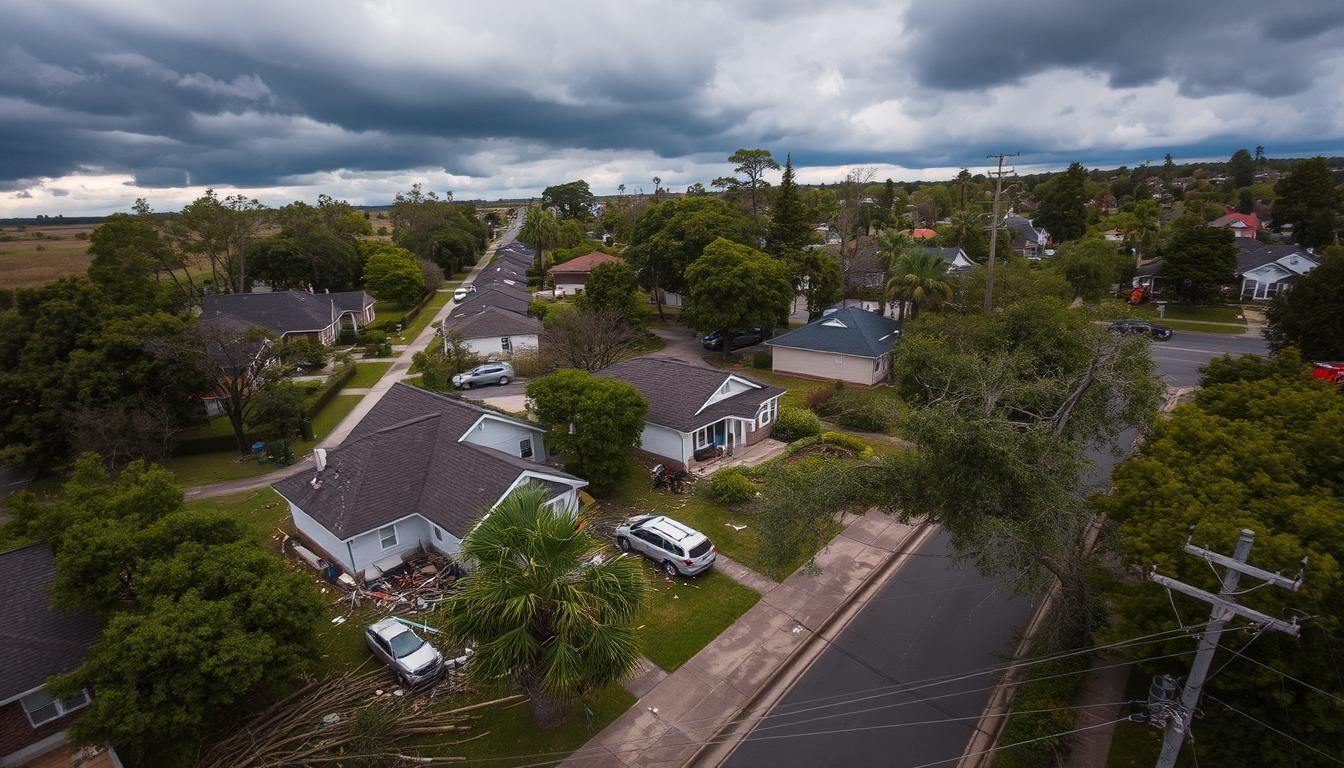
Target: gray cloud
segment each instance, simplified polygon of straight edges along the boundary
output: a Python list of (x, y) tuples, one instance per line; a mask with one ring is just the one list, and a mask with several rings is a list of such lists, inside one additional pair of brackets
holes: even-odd
[[(1213, 149), (1271, 140), (1281, 145), (1335, 140), (1344, 135), (1344, 105), (1319, 109), (1321, 85), (1344, 66), (1324, 37), (1344, 28), (1344, 3), (1312, 0), (1268, 13), (1248, 0), (1218, 2), (1021, 0), (1009, 10), (994, 0), (966, 0), (904, 7), (880, 0), (648, 6), (612, 0), (593, 0), (563, 11), (543, 3), (396, 12), (334, 1), (322, 14), (246, 0), (228, 8), (144, 0), (112, 8), (86, 0), (16, 0), (0, 32), (0, 144), (21, 151), (0, 153), (0, 189), (18, 189), (76, 173), (127, 174), (138, 188), (162, 189), (198, 185), (272, 187), (340, 170), (347, 180), (409, 169), (440, 169), (454, 177), (497, 181), (485, 189), (515, 188), (516, 168), (554, 167), (557, 158), (581, 156), (593, 164), (637, 156), (651, 171), (693, 158), (721, 157), (739, 146), (769, 146), (803, 164), (899, 163), (910, 167), (976, 165), (988, 149), (1007, 145), (1040, 162), (1114, 155), (1117, 148)], [(1276, 99), (1276, 113), (1258, 112), (1223, 95)], [(1177, 95), (1155, 89), (1170, 80)]]
[(1247, 92), (1270, 96), (1298, 93), (1308, 87), (1319, 73), (1322, 38), (1344, 27), (1344, 5), (1335, 0), (1301, 0), (1269, 9), (1259, 0), (1227, 0), (1220, 2), (1173, 2), (1166, 0), (1091, 3), (1068, 0), (1020, 0), (1008, 6), (996, 0), (964, 0), (920, 7), (916, 24), (911, 27), (909, 59), (921, 83), (938, 89), (979, 89), (1010, 82), (1054, 68), (1083, 69), (1103, 73), (1114, 86), (1123, 88), (1152, 83), (1165, 76), (1173, 79), (1190, 95)]

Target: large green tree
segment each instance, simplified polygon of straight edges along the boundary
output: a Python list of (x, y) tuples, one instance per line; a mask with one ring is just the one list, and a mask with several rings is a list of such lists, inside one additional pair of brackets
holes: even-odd
[(1053, 264), (1074, 288), (1075, 297), (1091, 301), (1096, 300), (1107, 294), (1113, 285), (1117, 283), (1128, 258), (1119, 253), (1114, 243), (1099, 239), (1085, 239), (1064, 243), (1058, 248)]
[(646, 311), (646, 304), (640, 291), (635, 273), (627, 263), (620, 261), (600, 264), (591, 271), (582, 291), (575, 300), (579, 307), (595, 310), (612, 310), (632, 325), (639, 324)]
[(1049, 231), (1055, 242), (1060, 243), (1082, 237), (1087, 231), (1087, 204), (1089, 200), (1086, 189), (1088, 173), (1081, 163), (1072, 162), (1066, 171), (1055, 175), (1037, 189), (1040, 204), (1034, 222)]
[(581, 179), (561, 184), (549, 186), (544, 189), (542, 195), (542, 205), (553, 207), (562, 219), (588, 219), (592, 217), (591, 211), (595, 198), (586, 181)]
[(75, 671), (57, 678), (50, 687), (57, 696), (68, 697), (85, 688), (96, 693), (72, 728), (73, 739), (113, 745), (129, 764), (163, 766), (191, 765), (200, 740), (243, 706), (252, 706), (313, 663), (321, 602), (310, 578), (286, 569), (280, 559), (262, 549), (251, 528), (223, 513), (185, 510), (181, 491), (171, 472), (135, 461), (113, 477), (94, 454), (80, 458), (61, 495), (46, 503), (23, 493), (10, 502), (14, 519), (4, 530), (6, 540), (48, 540), (56, 553), (55, 601), (62, 605), (94, 609), (108, 620), (102, 637)]
[(752, 242), (750, 221), (740, 209), (714, 197), (686, 197), (649, 206), (641, 213), (635, 224), (630, 244), (625, 254), (638, 276), (642, 285), (653, 290), (662, 310), (660, 290), (683, 295), (688, 291), (685, 274), (686, 268), (701, 256), (704, 248), (719, 237), (743, 244)]
[(211, 280), (217, 292), (240, 293), (249, 290), (251, 284), (246, 272), (246, 252), (251, 242), (268, 220), (270, 211), (257, 200), (238, 194), (221, 198), (210, 188), (204, 195), (185, 206), (168, 224), (168, 231), (179, 252), (205, 258), (210, 266)]
[(558, 510), (546, 504), (546, 491), (529, 485), (509, 495), (480, 521), (463, 544), (463, 557), (475, 564), (465, 586), (454, 594), (439, 614), (449, 635), (476, 648), (467, 672), (481, 686), (507, 678), (529, 694), (535, 723), (541, 728), (556, 728), (564, 722), (571, 704), (585, 693), (631, 676), (638, 666), (640, 654), (633, 623), (649, 589), (640, 559), (630, 556), (612, 556), (607, 545), (593, 538), (568, 510)]
[(1237, 188), (1246, 187), (1253, 183), (1255, 172), (1255, 161), (1250, 152), (1245, 148), (1235, 151), (1229, 161), (1228, 168), (1231, 179), (1232, 187)]
[(1235, 280), (1236, 252), (1231, 231), (1201, 226), (1194, 226), (1177, 230), (1163, 251), (1163, 260), (1158, 274), (1172, 285), (1181, 296), (1192, 302), (1206, 300), (1214, 296), (1221, 286), (1230, 284)]
[(408, 307), (414, 304), (424, 292), (425, 276), (414, 255), (409, 250), (382, 243), (370, 242), (366, 248), (367, 258), (363, 272), (365, 289), (376, 299), (387, 301), (402, 307)]
[[(1327, 384), (1306, 377), (1300, 367), (1255, 366), (1228, 359), (1213, 363), (1194, 403), (1176, 408), (1113, 474), (1114, 493), (1096, 498), (1096, 508), (1117, 525), (1122, 561), (1136, 572), (1155, 564), (1161, 573), (1216, 593), (1220, 581), (1206, 562), (1181, 552), (1188, 526), (1195, 523), (1194, 542), (1229, 554), (1243, 527), (1257, 534), (1250, 560), (1258, 567), (1293, 575), (1302, 557), (1310, 558), (1302, 590), (1260, 589), (1244, 577), (1238, 602), (1276, 617), (1303, 617), (1300, 637), (1294, 640), (1269, 631), (1261, 635), (1235, 620), (1221, 639), (1199, 718), (1193, 725), (1202, 764), (1280, 767), (1336, 765), (1339, 761), (1283, 741), (1278, 749), (1245, 737), (1248, 721), (1217, 702), (1225, 702), (1259, 721), (1336, 756), (1344, 739), (1344, 718), (1339, 717), (1344, 685), (1337, 663), (1344, 651), (1340, 625), (1344, 617), (1344, 583), (1339, 558), (1344, 548), (1344, 399)], [(1208, 605), (1135, 578), (1115, 583), (1109, 596), (1114, 624), (1108, 633), (1117, 639), (1148, 635), (1207, 620)], [(1144, 664), (1144, 673), (1181, 675), (1187, 667), (1191, 641), (1183, 635), (1129, 649), (1128, 654), (1143, 659), (1179, 653), (1180, 657)]]
[(815, 241), (814, 224), (806, 218), (798, 193), (790, 154), (786, 159), (780, 184), (775, 192), (771, 208), (771, 221), (767, 238), (767, 251), (779, 258), (787, 258), (802, 250)]
[(794, 294), (790, 272), (787, 265), (756, 249), (721, 238), (706, 246), (702, 255), (685, 270), (690, 293), (686, 308), (695, 327), (705, 331), (719, 331), (724, 338), (723, 353), (727, 358), (731, 345), (725, 341), (735, 332), (757, 326), (771, 328), (787, 317)]
[(1316, 361), (1344, 360), (1344, 246), (1330, 246), (1322, 256), (1320, 265), (1310, 273), (1295, 278), (1289, 291), (1279, 293), (1266, 312), (1267, 325), (1265, 334), (1272, 348), (1278, 352), (1289, 346), (1297, 347), (1308, 359)]
[(809, 319), (814, 319), (820, 316), (825, 308), (842, 298), (843, 289), (841, 264), (835, 257), (823, 250), (817, 249), (807, 249), (794, 252), (789, 260), (790, 267), (796, 291), (804, 296)]
[(727, 158), (730, 163), (734, 163), (734, 172), (742, 177), (720, 177), (713, 181), (713, 186), (730, 191), (738, 191), (745, 190), (749, 199), (753, 226), (756, 231), (760, 230), (759, 213), (760, 192), (769, 185), (763, 177), (766, 170), (779, 170), (780, 166), (774, 159), (770, 151), (765, 149), (744, 149), (740, 148)]
[(1307, 160), (1298, 161), (1290, 172), (1278, 181), (1275, 187), (1276, 198), (1273, 209), (1274, 219), (1278, 224), (1292, 224), (1295, 241), (1305, 247), (1321, 248), (1337, 242), (1338, 233), (1337, 216), (1341, 207), (1341, 192), (1333, 183), (1332, 174), (1328, 161), (1321, 156)]
[(595, 490), (604, 491), (617, 485), (631, 467), (630, 452), (639, 445), (648, 405), (636, 388), (625, 382), (574, 369), (563, 369), (528, 383), (526, 393), (537, 419), (549, 429), (545, 437), (548, 449), (563, 455), (578, 474), (588, 480)]

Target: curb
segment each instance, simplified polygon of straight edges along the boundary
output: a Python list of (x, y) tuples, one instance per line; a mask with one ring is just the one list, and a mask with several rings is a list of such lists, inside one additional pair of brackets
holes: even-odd
[(721, 765), (733, 754), (752, 729), (752, 717), (773, 707), (807, 671), (829, 641), (850, 623), (859, 610), (858, 604), (864, 601), (910, 560), (910, 552), (922, 545), (938, 528), (931, 523), (925, 522), (914, 527), (883, 565), (877, 568), (790, 654), (764, 684), (682, 764), (682, 768), (695, 768)]

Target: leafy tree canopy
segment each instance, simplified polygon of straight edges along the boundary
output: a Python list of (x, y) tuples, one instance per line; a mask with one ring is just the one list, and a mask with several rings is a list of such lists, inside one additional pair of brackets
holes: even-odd
[(641, 322), (646, 312), (644, 297), (640, 291), (634, 272), (624, 261), (602, 263), (592, 270), (581, 294), (575, 299), (579, 307), (597, 310), (611, 310), (622, 316), (628, 323), (635, 325)]
[(636, 388), (625, 382), (573, 369), (563, 369), (528, 383), (526, 391), (539, 421), (550, 429), (545, 436), (548, 449), (563, 454), (579, 475), (585, 478), (599, 491), (615, 487), (630, 469), (630, 452), (639, 445), (647, 404)]
[[(791, 277), (787, 264), (753, 248), (721, 238), (706, 246), (702, 256), (685, 269), (690, 298), (685, 305), (695, 327), (707, 331), (717, 330), (727, 334), (755, 326), (772, 327), (786, 317), (794, 295)], [(724, 354), (728, 353), (729, 345), (724, 343)]]
[(1038, 187), (1039, 207), (1034, 223), (1046, 228), (1057, 243), (1080, 238), (1086, 233), (1087, 219), (1086, 206), (1090, 198), (1086, 192), (1087, 172), (1079, 162), (1073, 162), (1067, 170), (1054, 176), (1045, 184)]
[(592, 217), (592, 210), (595, 200), (587, 182), (581, 179), (562, 184), (549, 186), (544, 189), (542, 195), (542, 204), (554, 207), (561, 218), (568, 219), (588, 219)]
[(1118, 252), (1114, 243), (1099, 239), (1083, 239), (1062, 244), (1058, 249), (1053, 262), (1063, 276), (1073, 286), (1075, 296), (1091, 301), (1096, 300), (1107, 294), (1113, 285), (1118, 282), (1122, 271), (1128, 262), (1128, 257)]
[(1291, 345), (1298, 348), (1309, 360), (1320, 361), (1344, 360), (1344, 246), (1330, 246), (1322, 256), (1320, 265), (1310, 273), (1295, 278), (1291, 290), (1278, 294), (1266, 313), (1267, 324), (1266, 335), (1272, 348), (1279, 351)]
[(1341, 207), (1341, 192), (1333, 183), (1331, 170), (1325, 158), (1318, 157), (1297, 162), (1290, 173), (1281, 178), (1275, 188), (1277, 198), (1274, 205), (1275, 222), (1291, 224), (1296, 241), (1304, 247), (1321, 248), (1336, 243), (1338, 232), (1336, 217)]
[(1181, 295), (1192, 302), (1210, 297), (1223, 285), (1232, 283), (1235, 278), (1236, 252), (1231, 231), (1201, 226), (1194, 226), (1177, 230), (1169, 244), (1165, 247), (1159, 275), (1170, 282)]
[(745, 244), (752, 242), (750, 220), (741, 210), (715, 197), (688, 197), (648, 206), (638, 219), (626, 255), (644, 286), (650, 288), (660, 287), (669, 292), (684, 294), (688, 291), (685, 276), (686, 268), (699, 257), (710, 243), (719, 238)]
[(415, 303), (424, 291), (425, 277), (414, 255), (407, 249), (388, 246), (382, 242), (368, 248), (368, 257), (364, 269), (365, 289), (376, 299), (388, 301), (403, 307), (408, 307)]
[[(1296, 641), (1271, 633), (1251, 643), (1252, 634), (1234, 631), (1221, 641), (1252, 661), (1234, 658), (1207, 682), (1206, 691), (1267, 724), (1324, 748), (1344, 742), (1344, 723), (1336, 703), (1260, 664), (1306, 681), (1336, 697), (1344, 696), (1344, 680), (1332, 670), (1344, 647), (1340, 639), (1344, 586), (1338, 558), (1344, 544), (1344, 400), (1329, 385), (1306, 378), (1290, 366), (1279, 375), (1265, 375), (1275, 362), (1258, 367), (1234, 363), (1252, 375), (1243, 381), (1231, 378), (1231, 362), (1215, 364), (1217, 378), (1206, 378), (1194, 404), (1178, 407), (1113, 474), (1114, 494), (1097, 497), (1094, 504), (1119, 526), (1119, 541), (1125, 561), (1136, 570), (1156, 564), (1162, 573), (1216, 593), (1219, 583), (1205, 563), (1181, 552), (1188, 524), (1197, 523), (1194, 542), (1229, 554), (1242, 527), (1257, 533), (1251, 559), (1258, 567), (1295, 574), (1301, 556), (1311, 560), (1301, 592), (1272, 589), (1253, 590), (1236, 600), (1275, 617), (1306, 615), (1301, 635)], [(1199, 725), (1201, 761), (1222, 765), (1304, 766), (1329, 764), (1304, 750), (1268, 749), (1245, 737), (1245, 720), (1215, 704), (1206, 704)], [(1208, 605), (1177, 594), (1169, 597), (1159, 586), (1136, 579), (1117, 584), (1111, 594), (1116, 622), (1109, 633), (1118, 638), (1171, 630), (1181, 615), (1188, 624), (1206, 620)], [(1176, 639), (1131, 650), (1134, 656), (1148, 657), (1189, 651), (1189, 640)], [(1179, 659), (1145, 665), (1144, 672), (1182, 674), (1185, 662)]]

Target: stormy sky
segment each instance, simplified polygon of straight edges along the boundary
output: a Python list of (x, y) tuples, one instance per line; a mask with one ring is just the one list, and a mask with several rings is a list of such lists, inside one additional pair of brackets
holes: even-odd
[(1021, 151), (1020, 168), (1158, 161), (1167, 151), (1179, 158), (1225, 157), (1237, 148), (1264, 145), (1271, 156), (1306, 155), (1344, 146), (1344, 1), (1302, 0), (1278, 4), (1242, 1), (917, 0), (832, 0), (469, 2), (235, 0), (229, 3), (74, 0), (5, 0), (0, 33), (0, 216), (101, 214), (126, 209), (139, 196), (158, 209), (175, 209), (208, 187), (246, 192), (274, 205), (324, 192), (360, 204), (382, 204), (415, 180), (463, 199), (537, 195), (546, 185), (584, 177), (598, 193), (651, 188), (653, 175), (675, 190), (731, 172), (724, 158), (737, 147), (762, 147), (793, 157), (805, 182), (836, 182), (852, 165), (877, 166), (879, 178), (948, 178), (961, 166), (982, 171), (989, 151)]

